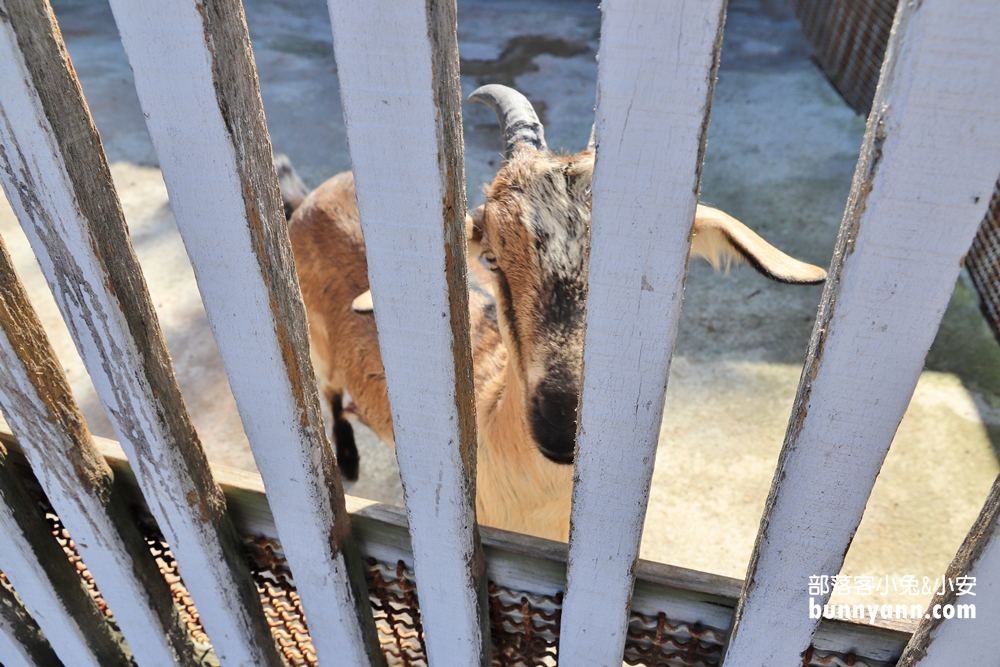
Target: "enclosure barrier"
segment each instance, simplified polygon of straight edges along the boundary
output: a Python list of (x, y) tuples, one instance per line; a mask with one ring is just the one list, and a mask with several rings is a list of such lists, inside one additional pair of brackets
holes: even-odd
[[(742, 582), (729, 578), (642, 560), (637, 564), (624, 661), (632, 665), (666, 666), (671, 665), (718, 666), (724, 640), (739, 594)], [(568, 545), (481, 526), (482, 542), (487, 564), (493, 665), (556, 664)], [(367, 570), (368, 594), (376, 620), (381, 646), (392, 664), (427, 665), (426, 648), (421, 634), (421, 609), (412, 569), (413, 554), (404, 510), (348, 496), (346, 500), (354, 535)], [(316, 665), (315, 648), (298, 599), (297, 586), (286, 561), (259, 475), (214, 464), (211, 471), (224, 493), (276, 639), (289, 665)], [(899, 655), (909, 638), (912, 627), (882, 623), (874, 625), (825, 619), (815, 636), (810, 665), (850, 665), (882, 667)], [(119, 443), (95, 437), (95, 445), (114, 473), (118, 489), (158, 559), (187, 625), (202, 651), (207, 635), (170, 554), (163, 555), (165, 544), (148, 517), (143, 498)], [(0, 442), (7, 448), (14, 473), (36, 503), (45, 508), (51, 525), (58, 526), (24, 455), (22, 444), (0, 424)], [(213, 655), (202, 658), (202, 664), (216, 664)]]
[[(0, 648), (4, 664), (277, 665), (287, 660), (352, 665), (555, 664), (717, 665), (888, 664), (981, 664), (1000, 650), (990, 619), (1000, 612), (995, 532), (1000, 487), (996, 487), (951, 568), (978, 578), (979, 623), (925, 620), (904, 649), (905, 635), (874, 626), (809, 619), (805, 584), (810, 574), (838, 572), (1000, 170), (1000, 19), (991, 0), (927, 0), (901, 3), (786, 438), (746, 580), (737, 598), (738, 582), (637, 560), (678, 314), (724, 20), (725, 0), (606, 0), (599, 68), (587, 335), (570, 545), (563, 546), (478, 527), (475, 520), (475, 427), (465, 268), (464, 195), (455, 2), (332, 2), (330, 7), (349, 143), (368, 255), (407, 514), (375, 505), (350, 512), (322, 423), (298, 292), (245, 21), (239, 1), (112, 3), (161, 168), (262, 480), (210, 468), (188, 415), (130, 241), (103, 151), (50, 7), (36, 0), (0, 0), (0, 176), (127, 456), (98, 449), (72, 400), (67, 383), (6, 257), (0, 316), (0, 405), (22, 445), (0, 465), (0, 566), (12, 587), (0, 585)], [(33, 477), (12, 460), (23, 453)]]
[[(886, 48), (899, 0), (789, 0), (815, 53), (818, 62), (844, 100), (857, 112), (867, 115), (871, 109)], [(965, 264), (972, 284), (978, 294), (982, 312), (996, 339), (1000, 342), (1000, 182), (998, 182), (991, 204), (968, 253)]]
[(899, 0), (789, 0), (788, 4), (793, 8), (802, 25), (803, 32), (813, 48), (818, 62), (847, 103), (859, 113), (867, 114), (871, 109), (879, 79), (880, 72)]
[[(788, 664), (807, 647), (815, 623), (786, 610), (802, 597), (798, 582), (814, 573), (839, 571), (897, 427), (905, 411), (969, 247), (989, 203), (1000, 167), (1000, 119), (984, 111), (999, 100), (1000, 39), (989, 31), (997, 13), (989, 2), (945, 3), (904, 3), (900, 5), (868, 124), (856, 173), (780, 458), (730, 639), (727, 656), (738, 664), (762, 659), (765, 664)], [(988, 636), (964, 627), (968, 651), (982, 651)], [(764, 633), (779, 628), (784, 641), (765, 645)]]

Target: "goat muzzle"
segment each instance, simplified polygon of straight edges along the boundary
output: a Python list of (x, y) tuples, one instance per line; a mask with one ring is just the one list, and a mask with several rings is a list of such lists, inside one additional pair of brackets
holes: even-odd
[(580, 394), (578, 389), (574, 388), (575, 383), (565, 382), (556, 376), (546, 378), (537, 389), (532, 403), (531, 416), (532, 430), (541, 453), (554, 462), (562, 464), (571, 464), (574, 459), (576, 440)]

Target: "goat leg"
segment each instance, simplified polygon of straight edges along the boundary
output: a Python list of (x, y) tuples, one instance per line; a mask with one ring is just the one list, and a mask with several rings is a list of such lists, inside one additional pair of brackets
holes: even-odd
[(357, 481), (359, 474), (359, 463), (360, 459), (355, 440), (352, 426), (344, 415), (342, 394), (338, 392), (330, 396), (331, 409), (333, 417), (333, 436), (336, 448), (336, 457), (343, 479), (350, 481)]

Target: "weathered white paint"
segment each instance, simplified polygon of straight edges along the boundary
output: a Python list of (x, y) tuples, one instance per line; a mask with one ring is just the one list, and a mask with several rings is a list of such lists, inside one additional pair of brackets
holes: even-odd
[[(974, 585), (969, 588), (970, 594), (959, 595), (961, 587), (951, 588), (946, 585), (943, 594), (936, 594), (928, 608), (930, 615), (923, 620), (899, 660), (898, 667), (950, 667), (954, 665), (996, 665), (1000, 651), (1000, 637), (992, 620), (1000, 617), (1000, 532), (997, 527), (1000, 516), (1000, 477), (994, 483), (983, 509), (947, 571), (946, 577), (953, 582), (959, 577), (973, 577)], [(957, 611), (952, 620), (944, 619), (942, 612), (945, 605), (950, 605)], [(968, 605), (975, 609), (975, 620), (969, 618)], [(966, 606), (965, 618), (957, 616), (961, 606)], [(938, 618), (934, 618), (934, 608), (940, 604)]]
[[(15, 633), (15, 629), (10, 621), (0, 616), (0, 663), (8, 667), (43, 667), (40, 663), (32, 658), (28, 650), (19, 640)], [(0, 591), (1, 596), (4, 591)]]
[(254, 456), (263, 477), (282, 544), (298, 585), (311, 628), (323, 628), (312, 636), (321, 663), (364, 666), (382, 663), (360, 563), (351, 540), (341, 481), (324, 429), (308, 348), (305, 315), (298, 289), (248, 38), (239, 2), (223, 2), (209, 9), (187, 0), (173, 0), (147, 5), (115, 0), (112, 6), (135, 77), (136, 86), (168, 191)]
[(11, 511), (0, 499), (0, 566), (19, 594), (30, 606), (32, 616), (50, 639), (50, 643), (65, 664), (70, 665), (101, 667), (100, 662), (88, 646), (84, 628), (80, 627), (71, 612), (66, 608), (37, 558)]
[[(151, 510), (171, 547), (222, 665), (281, 665), (244, 559), (238, 538), (226, 515), (224, 498), (214, 482), (179, 392), (153, 310), (128, 237), (103, 153), (57, 32), (50, 52), (29, 66), (16, 49), (11, 23), (3, 22), (6, 54), (0, 59), (0, 136), (6, 159), (0, 174), (7, 196), (28, 237), (106, 411), (126, 451)], [(46, 90), (36, 90), (32, 67), (47, 68)], [(72, 141), (74, 160), (67, 161), (62, 147)], [(55, 26), (39, 23), (31, 28), (52, 34)], [(48, 111), (60, 115), (55, 127), (48, 121)]]
[(8, 667), (64, 667), (35, 621), (31, 616), (8, 582), (0, 581), (0, 662)]
[(341, 91), (361, 219), (368, 255), (370, 282), (392, 413), (397, 457), (404, 489), (430, 665), (469, 665), (490, 663), (482, 553), (475, 536), (474, 487), (475, 428), (466, 298), (463, 162), (454, 2), (427, 3), (420, 0), (381, 0), (359, 4), (333, 1), (329, 3)]
[(976, 578), (976, 585), (972, 590), (977, 596), (964, 596), (948, 601), (953, 605), (974, 605), (976, 609), (976, 620), (962, 619), (943, 620), (933, 619), (939, 623), (927, 638), (926, 655), (921, 658), (915, 653), (913, 662), (901, 661), (900, 665), (927, 667), (951, 667), (955, 665), (995, 665), (1000, 653), (1000, 637), (992, 621), (1000, 616), (1000, 541), (995, 531), (991, 536), (986, 549), (974, 568), (959, 573)]
[[(729, 625), (742, 585), (741, 581), (639, 559), (631, 607), (633, 611), (653, 617), (663, 610), (670, 619), (722, 628)], [(553, 596), (565, 588), (566, 544), (483, 526), (480, 530), (487, 563), (489, 580), (509, 589)], [(363, 557), (390, 564), (402, 560), (412, 569), (413, 560), (405, 510), (346, 495), (345, 501), (352, 520), (352, 530)], [(880, 661), (890, 661), (899, 656), (909, 638), (908, 633), (862, 622), (824, 620), (813, 641), (817, 649), (845, 654), (850, 652)], [(213, 475), (226, 495), (227, 502), (240, 533), (278, 539), (260, 475), (222, 466), (212, 465)], [(142, 502), (122, 450), (116, 441), (94, 437), (95, 444), (115, 472), (116, 480), (124, 486), (131, 501)], [(0, 438), (14, 454), (22, 448), (0, 422)]]
[[(908, 404), (967, 251), (988, 204), (1000, 170), (1000, 14), (993, 0), (925, 0), (903, 3), (890, 43), (853, 187), (791, 419), (729, 645), (726, 665), (788, 667), (800, 663), (817, 623), (808, 616), (808, 577), (839, 572), (892, 438)], [(949, 664), (976, 664), (950, 657)]]
[(27, 649), (19, 642), (17, 637), (14, 635), (11, 623), (0, 617), (0, 664), (4, 664), (7, 667), (42, 667), (44, 666), (32, 658)]
[(596, 115), (597, 154), (593, 185), (593, 215), (583, 385), (572, 514), (567, 587), (559, 648), (560, 662), (575, 665), (613, 665), (622, 660), (628, 612), (661, 420), (668, 372), (679, 316), (691, 229), (696, 209), (701, 163), (724, 17), (724, 0), (701, 0), (677, 4), (645, 0), (608, 0), (604, 1)]
[[(103, 667), (130, 667), (135, 665), (128, 655), (122, 636), (114, 630), (96, 604), (82, 578), (53, 535), (49, 523), (24, 487), (21, 477), (16, 473), (6, 448), (0, 444), (0, 565), (9, 581), (24, 601), (24, 607), (10, 600), (10, 591), (5, 586), (0, 599), (0, 616), (14, 623), (13, 631), (21, 633), (20, 642), (36, 658), (52, 653), (45, 650), (45, 641), (29, 627), (35, 621), (51, 639), (51, 647), (66, 664), (93, 665)], [(26, 605), (34, 616), (34, 621), (22, 615)]]
[[(168, 585), (163, 579), (121, 496), (112, 492), (113, 475), (95, 447), (71, 393), (69, 385), (0, 240), (0, 407), (19, 439), (25, 455), (48, 498), (72, 536), (80, 554), (112, 609), (116, 610), (119, 625), (142, 665), (193, 665), (196, 661), (193, 644), (174, 606)], [(108, 515), (115, 512), (118, 522)]]

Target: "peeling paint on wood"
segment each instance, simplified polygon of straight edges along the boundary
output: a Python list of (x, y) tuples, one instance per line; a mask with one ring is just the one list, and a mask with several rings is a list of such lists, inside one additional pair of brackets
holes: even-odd
[(952, 620), (930, 616), (921, 622), (897, 663), (897, 667), (950, 667), (954, 665), (990, 665), (1000, 654), (1000, 636), (991, 620), (1000, 616), (1000, 535), (997, 528), (1000, 516), (1000, 477), (995, 482), (980, 514), (944, 575), (951, 583), (960, 577), (973, 577), (976, 584), (970, 588), (971, 595), (958, 595), (959, 589), (944, 588), (944, 594), (936, 594), (927, 608), (931, 611), (937, 604), (941, 610), (946, 605), (972, 605), (975, 610), (975, 621), (968, 618)]
[(151, 510), (172, 547), (222, 664), (281, 665), (235, 530), (226, 513), (225, 500), (212, 479), (204, 453), (183, 402), (141, 271), (135, 258), (104, 154), (49, 6), (25, 0), (4, 0), (4, 36), (9, 53), (0, 59), (0, 144), (3, 148), (0, 178), (39, 262), (111, 422), (126, 449)]
[(725, 8), (725, 0), (702, 0), (677, 4), (643, 0), (604, 0), (595, 129), (597, 148), (593, 185), (593, 215), (583, 385), (573, 501), (567, 587), (559, 649), (560, 662), (575, 665), (620, 665), (664, 402), (664, 395), (678, 322), (711, 100), (718, 63)]
[[(818, 623), (808, 616), (808, 576), (838, 574), (889, 446), (907, 406), (957, 278), (961, 262), (984, 215), (1000, 169), (1000, 120), (994, 112), (1000, 103), (1000, 17), (992, 0), (901, 2), (878, 89), (786, 437), (759, 532), (727, 653), (727, 665), (799, 666)], [(941, 664), (978, 664), (951, 657)]]
[(365, 666), (382, 664), (361, 563), (354, 546), (336, 459), (325, 432), (309, 353), (305, 314), (298, 288), (244, 14), (239, 1), (223, 0), (201, 4), (180, 0), (161, 3), (156, 8), (117, 0), (111, 3), (135, 77), (138, 93), (171, 200), (171, 204), (193, 268), (254, 456), (263, 476), (287, 559), (297, 581), (310, 626), (325, 629), (313, 637), (320, 663)]
[(468, 325), (462, 140), (455, 1), (381, 0), (362, 5), (329, 2), (340, 84), (360, 213), (370, 268), (369, 276), (392, 413), (396, 447), (413, 544), (417, 581), (421, 594), (421, 614), (431, 664), (486, 665), (490, 662), (485, 569), (475, 518), (475, 413)]
[[(636, 569), (636, 581), (631, 610), (652, 617), (664, 611), (668, 618), (720, 628), (728, 625), (740, 594), (742, 581), (647, 561), (639, 560)], [(489, 580), (503, 587), (552, 596), (565, 589), (566, 544), (488, 527), (481, 527), (482, 543), (487, 560)], [(362, 556), (387, 564), (403, 560), (407, 567), (412, 567), (413, 557), (405, 510), (346, 495), (346, 504), (352, 520), (352, 530)], [(898, 622), (901, 627), (883, 627), (882, 623), (824, 620), (814, 639), (815, 649), (844, 654), (851, 652), (877, 661), (890, 661), (899, 656), (916, 626)], [(225, 493), (228, 505), (241, 535), (258, 535), (278, 540), (261, 477), (257, 474), (213, 464), (213, 475)], [(123, 452), (117, 442), (95, 436), (96, 445), (116, 475), (116, 483), (123, 487), (129, 500), (141, 506), (142, 500)], [(22, 447), (0, 422), (0, 441), (7, 446), (16, 466), (24, 462), (16, 459)]]
[(52, 534), (48, 523), (10, 466), (6, 448), (0, 444), (0, 566), (65, 664), (98, 667), (136, 667), (124, 640), (111, 626), (92, 598), (83, 581)]
[(39, 627), (9, 584), (0, 577), (0, 659), (6, 667), (63, 667), (63, 663), (58, 658)]
[(112, 608), (118, 610), (118, 622), (143, 665), (195, 665), (194, 645), (176, 610), (169, 589), (135, 524), (126, 502), (114, 488), (112, 472), (94, 446), (90, 434), (72, 396), (69, 385), (7, 254), (5, 246), (0, 240), (0, 408), (18, 434), (25, 453), (48, 498), (75, 539), (76, 546)]

